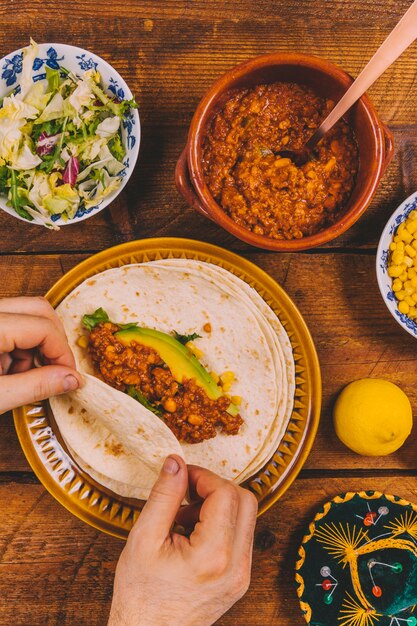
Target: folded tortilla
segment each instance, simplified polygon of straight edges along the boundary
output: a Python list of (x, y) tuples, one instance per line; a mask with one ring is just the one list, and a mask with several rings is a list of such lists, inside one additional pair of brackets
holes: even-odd
[[(85, 281), (60, 304), (57, 311), (64, 325), (80, 371), (89, 374), (95, 374), (87, 351), (76, 345), (82, 332), (81, 321), (83, 315), (101, 307), (107, 311), (111, 319), (118, 323), (138, 322), (140, 326), (171, 333), (175, 330), (183, 334), (196, 332), (203, 335), (193, 343), (204, 353), (201, 361), (208, 371), (233, 371), (237, 379), (229, 393), (243, 397), (240, 412), (244, 422), (237, 436), (218, 433), (216, 437), (194, 444), (176, 441), (186, 462), (204, 466), (226, 478), (241, 482), (261, 468), (278, 446), (290, 419), (294, 396), (294, 364), (291, 345), (287, 335), (274, 312), (254, 289), (228, 271), (208, 263), (184, 259), (169, 259), (147, 263), (130, 265), (105, 271)], [(54, 418), (65, 443), (79, 465), (97, 481), (116, 493), (128, 497), (146, 498), (162, 460), (154, 463), (148, 456), (149, 449), (134, 434), (134, 427), (129, 425), (130, 439), (126, 441), (126, 431), (100, 416), (101, 399), (90, 401), (88, 423), (78, 410), (71, 410), (70, 396), (60, 396), (50, 400)], [(117, 412), (117, 424), (131, 424), (140, 418), (124, 411), (125, 402), (120, 396), (128, 398), (130, 404), (136, 401), (108, 386), (109, 393), (121, 410)], [(166, 448), (161, 447), (154, 457), (165, 455)], [(201, 332), (207, 322), (211, 327), (211, 333)], [(148, 410), (140, 405), (139, 415)], [(151, 422), (160, 419), (152, 414)]]

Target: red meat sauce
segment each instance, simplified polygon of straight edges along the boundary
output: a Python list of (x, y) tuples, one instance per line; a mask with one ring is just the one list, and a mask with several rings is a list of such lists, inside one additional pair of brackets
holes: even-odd
[(121, 329), (117, 325), (108, 322), (97, 325), (91, 332), (89, 338), (89, 349), (94, 365), (104, 381), (116, 389), (134, 395), (135, 391), (154, 407), (180, 442), (196, 443), (215, 437), (219, 431), (231, 435), (237, 434), (243, 422), (240, 415), (230, 415), (227, 411), (232, 401), (227, 397), (222, 396), (214, 400), (210, 398), (202, 387), (198, 386), (194, 379), (186, 379), (180, 384), (174, 378), (169, 368), (154, 349), (133, 341), (127, 347), (114, 334)]

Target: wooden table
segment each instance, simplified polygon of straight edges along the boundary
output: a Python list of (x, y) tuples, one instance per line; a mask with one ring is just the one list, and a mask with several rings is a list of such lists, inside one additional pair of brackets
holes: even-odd
[[(215, 78), (234, 65), (260, 53), (291, 50), (323, 55), (355, 76), (409, 5), (411, 0), (321, 0), (163, 0), (124, 0), (120, 3), (101, 0), (1, 0), (0, 57), (26, 44), (30, 35), (40, 42), (58, 41), (86, 47), (108, 60), (125, 78), (140, 103), (143, 136), (138, 164), (132, 179), (113, 206), (88, 221), (53, 233), (39, 227), (30, 227), (5, 214), (0, 214), (0, 296), (43, 294), (68, 269), (95, 252), (125, 241), (154, 236), (181, 236), (201, 239), (236, 251), (265, 269), (284, 287), (300, 309), (312, 332), (321, 360), (324, 391), (322, 419), (315, 445), (302, 473), (290, 490), (258, 523), (252, 585), (246, 597), (219, 621), (225, 626), (278, 624), (282, 626), (302, 626), (293, 580), (296, 552), (307, 523), (324, 501), (346, 490), (378, 489), (417, 501), (417, 445), (415, 433), (398, 453), (384, 459), (368, 459), (353, 455), (338, 442), (331, 423), (332, 403), (344, 384), (363, 376), (383, 377), (401, 385), (417, 411), (416, 342), (393, 321), (379, 296), (374, 269), (375, 247), (390, 212), (417, 186), (417, 45), (412, 46), (370, 91), (380, 115), (395, 134), (396, 154), (367, 213), (349, 232), (322, 249), (296, 254), (272, 254), (249, 248), (188, 208), (174, 189), (174, 165), (185, 141), (188, 125), (198, 101)], [(0, 418), (0, 626), (104, 625), (108, 614), (114, 571), (123, 543), (98, 532), (77, 520), (47, 494), (32, 472), (19, 448), (10, 413)]]

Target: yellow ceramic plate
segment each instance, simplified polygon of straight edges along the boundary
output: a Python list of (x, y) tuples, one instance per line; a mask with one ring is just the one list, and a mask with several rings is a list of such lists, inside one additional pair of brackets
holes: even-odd
[[(54, 308), (74, 289), (87, 278), (108, 269), (129, 264), (168, 258), (186, 258), (209, 262), (225, 268), (254, 287), (278, 316), (287, 332), (292, 344), (296, 370), (296, 386), (293, 412), (286, 432), (277, 450), (261, 470), (244, 484), (257, 495), (260, 515), (277, 501), (293, 482), (309, 454), (318, 427), (321, 403), (321, 380), (318, 359), (311, 336), (301, 315), (289, 297), (273, 279), (258, 267), (237, 255), (216, 246), (193, 240), (173, 238), (156, 238), (122, 244), (97, 254), (79, 264), (62, 277), (46, 295)], [(81, 470), (66, 451), (46, 401), (22, 407), (14, 411), (15, 425), (22, 448), (34, 472), (45, 487), (59, 502), (80, 519), (100, 530), (121, 538), (126, 538), (144, 503), (122, 498), (102, 487)]]

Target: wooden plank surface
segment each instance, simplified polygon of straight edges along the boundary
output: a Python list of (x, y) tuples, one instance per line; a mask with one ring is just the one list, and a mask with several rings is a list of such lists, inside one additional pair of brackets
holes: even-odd
[[(0, 624), (10, 626), (101, 626), (106, 623), (111, 596), (113, 578), (117, 560), (124, 543), (100, 533), (80, 522), (56, 502), (37, 484), (19, 482), (0, 485), (0, 575), (2, 595), (0, 601)], [(323, 503), (346, 491), (375, 489), (398, 495), (409, 500), (416, 499), (416, 485), (414, 476), (373, 478), (329, 478), (323, 481), (305, 478), (297, 480), (291, 491), (286, 494), (279, 503), (259, 519), (256, 532), (252, 584), (248, 594), (217, 623), (222, 626), (278, 624), (282, 626), (301, 626), (305, 624), (299, 610), (294, 581), (294, 567), (298, 549), (308, 524)]]
[[(335, 437), (331, 416), (334, 399), (346, 382), (365, 376), (378, 376), (397, 382), (409, 396), (416, 414), (417, 405), (415, 341), (396, 325), (379, 296), (374, 270), (374, 252), (385, 222), (397, 205), (415, 190), (417, 182), (417, 43), (412, 46), (369, 91), (376, 108), (395, 135), (396, 153), (365, 215), (350, 231), (321, 250), (295, 255), (276, 255), (254, 250), (189, 209), (174, 187), (174, 166), (186, 140), (188, 127), (197, 103), (213, 81), (234, 65), (256, 55), (276, 51), (300, 51), (325, 57), (356, 76), (412, 0), (385, 0), (383, 5), (372, 0), (286, 0), (209, 0), (125, 0), (120, 4), (105, 0), (75, 0), (71, 3), (54, 0), (0, 0), (0, 57), (27, 43), (30, 35), (39, 42), (58, 41), (86, 47), (109, 61), (125, 78), (140, 103), (142, 139), (138, 165), (125, 190), (111, 207), (80, 225), (63, 228), (59, 233), (28, 225), (0, 212), (0, 296), (43, 294), (66, 271), (92, 253), (123, 242), (153, 236), (180, 236), (204, 240), (240, 252), (271, 274), (288, 291), (309, 325), (319, 354), (323, 378), (323, 410), (318, 436), (302, 474), (282, 500), (258, 521), (252, 586), (246, 597), (218, 622), (223, 626), (259, 625), (303, 626), (293, 583), (293, 566), (305, 526), (323, 502), (346, 490), (381, 489), (416, 501), (417, 431), (399, 452), (384, 459), (368, 459), (351, 454)], [(106, 623), (116, 562), (123, 544), (92, 529), (74, 518), (45, 492), (32, 473), (20, 449), (9, 412), (0, 417), (0, 626), (100, 626)]]
[[(0, 253), (76, 250), (99, 250), (123, 241), (142, 237), (180, 235), (204, 239), (237, 250), (247, 250), (248, 246), (237, 240), (191, 210), (177, 193), (174, 183), (175, 163), (184, 145), (190, 120), (199, 100), (213, 81), (232, 66), (258, 54), (276, 51), (302, 51), (326, 57), (356, 75), (390, 30), (396, 19), (409, 4), (408, 0), (384, 2), (384, 11), (378, 11), (370, 0), (359, 3), (354, 11), (355, 1), (317, 3), (310, 0), (273, 3), (265, 0), (259, 5), (250, 0), (236, 4), (230, 0), (223, 3), (198, 1), (117, 3), (88, 1), (71, 3), (14, 0), (13, 11), (20, 25), (6, 19), (0, 37), (0, 56), (26, 44), (30, 33), (38, 41), (59, 41), (87, 47), (111, 62), (128, 82), (139, 101), (143, 135), (138, 166), (126, 189), (113, 206), (85, 223), (64, 228), (60, 233), (51, 233), (40, 227), (30, 226), (6, 215), (0, 214), (0, 228), (10, 236), (0, 239)], [(417, 122), (415, 69), (417, 58), (417, 45), (413, 45), (369, 91), (382, 119), (392, 127), (397, 145), (396, 155), (365, 216), (353, 229), (326, 247), (374, 247), (386, 220), (395, 207), (414, 190), (417, 170), (415, 151), (417, 140)]]

